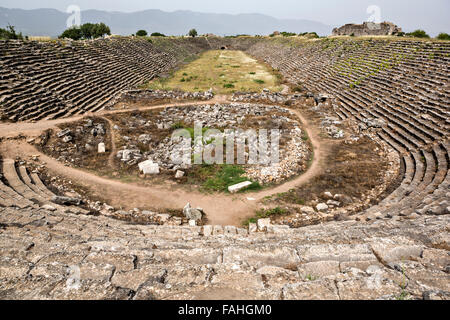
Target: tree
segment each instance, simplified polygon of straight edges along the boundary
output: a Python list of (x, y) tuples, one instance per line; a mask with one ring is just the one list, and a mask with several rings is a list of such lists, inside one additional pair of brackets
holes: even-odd
[(194, 38), (198, 35), (198, 33), (196, 29), (192, 29), (190, 30), (188, 35)]
[(23, 40), (23, 36), (22, 33), (16, 33), (15, 28), (14, 26), (9, 25), (4, 29), (0, 28), (0, 39), (7, 39), (5, 40), (14, 39), (18, 39)]
[(440, 33), (437, 37), (437, 39), (442, 40), (450, 40), (450, 35), (446, 33)]
[(74, 40), (89, 39), (93, 39), (102, 37), (106, 35), (110, 35), (111, 32), (109, 27), (103, 23), (94, 24), (90, 23), (86, 23), (81, 26), (75, 26), (68, 29), (64, 31), (62, 35), (58, 38), (69, 38)]
[(143, 30), (140, 30), (136, 32), (136, 36), (143, 37), (144, 37), (148, 35), (147, 31)]
[(415, 32), (407, 33), (406, 35), (411, 37), (422, 38), (430, 38), (430, 36), (423, 30), (418, 29), (418, 30), (413, 31)]
[(163, 34), (158, 32), (155, 32), (150, 35), (153, 37), (165, 37), (167, 36)]
[(93, 37), (94, 28), (94, 24), (90, 23), (84, 23), (80, 28), (83, 40), (84, 39), (92, 39)]
[(64, 31), (59, 38), (66, 38), (74, 40), (78, 40), (82, 39), (82, 34), (81, 29), (76, 26), (74, 26)]
[(111, 35), (111, 33), (110, 29), (107, 25), (103, 23), (98, 23), (100, 24), (95, 24), (93, 28), (93, 36), (94, 38), (98, 38), (102, 37), (106, 35)]

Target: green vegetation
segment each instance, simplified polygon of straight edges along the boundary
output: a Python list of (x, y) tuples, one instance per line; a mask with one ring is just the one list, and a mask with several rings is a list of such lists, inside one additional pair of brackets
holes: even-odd
[(440, 33), (437, 37), (437, 39), (442, 40), (450, 40), (450, 35), (446, 33)]
[(263, 209), (256, 211), (256, 213), (255, 217), (250, 218), (245, 221), (244, 222), (244, 226), (248, 226), (251, 223), (256, 223), (259, 219), (263, 219), (272, 217), (281, 216), (285, 216), (290, 214), (288, 210), (278, 207), (270, 209)]
[(430, 36), (423, 30), (418, 29), (410, 33), (405, 34), (410, 37), (421, 38), (430, 38)]
[(136, 32), (136, 36), (140, 37), (144, 37), (148, 35), (147, 31), (143, 30), (140, 30)]
[[(224, 164), (222, 165), (212, 165), (204, 164), (200, 166), (194, 166), (193, 170), (189, 174), (188, 178), (190, 178), (192, 182), (201, 184), (201, 190), (208, 192), (228, 192), (228, 187), (239, 183), (251, 180), (244, 176), (245, 172), (241, 166)], [(253, 182), (250, 186), (240, 192), (252, 190), (257, 190), (261, 189), (261, 185), (257, 182)]]
[(402, 278), (403, 278), (399, 286), (402, 291), (401, 292), (396, 298), (396, 300), (407, 300), (409, 299), (410, 295), (406, 290), (407, 286), (407, 278), (405, 272), (405, 270), (403, 266), (401, 266)]
[[(275, 32), (269, 35), (269, 37), (274, 37), (279, 35), (283, 37), (293, 37), (297, 36), (297, 34), (292, 32), (288, 32), (284, 31), (284, 32), (277, 33)], [(317, 38), (319, 38), (318, 34), (315, 32), (305, 32), (303, 33), (299, 33), (298, 36), (306, 37), (310, 39)]]
[[(259, 92), (265, 88), (275, 92), (282, 91), (281, 79), (277, 77), (277, 73), (272, 69), (250, 57), (243, 52), (230, 50), (225, 51), (219, 50), (205, 52), (197, 59), (185, 65), (185, 67), (175, 71), (169, 78), (158, 78), (150, 82), (145, 87), (156, 90), (180, 90), (188, 92), (203, 91), (207, 91), (212, 88), (216, 94), (229, 94), (238, 90), (240, 91)], [(161, 40), (153, 38), (154, 41)]]
[(65, 38), (69, 38), (73, 40), (94, 39), (102, 37), (106, 35), (112, 35), (109, 27), (103, 23), (91, 24), (93, 23), (87, 23), (80, 26), (75, 26), (68, 29), (63, 32), (59, 37), (61, 39)]
[(194, 38), (198, 36), (198, 33), (196, 29), (191, 29), (188, 34), (189, 36)]
[(0, 39), (11, 40), (23, 40), (24, 37), (23, 37), (22, 33), (16, 33), (15, 28), (14, 26), (9, 25), (4, 29), (0, 28)]
[(318, 279), (316, 276), (309, 274), (307, 275), (306, 275), (305, 279), (309, 281), (314, 281)]
[(153, 37), (165, 37), (167, 36), (163, 34), (158, 32), (155, 32), (150, 35)]
[(288, 32), (281, 32), (281, 35), (284, 37), (289, 37), (298, 35), (296, 33)]
[(305, 37), (309, 39), (313, 39), (320, 38), (318, 34), (315, 32), (307, 32), (303, 33), (300, 33), (299, 36), (301, 36)]

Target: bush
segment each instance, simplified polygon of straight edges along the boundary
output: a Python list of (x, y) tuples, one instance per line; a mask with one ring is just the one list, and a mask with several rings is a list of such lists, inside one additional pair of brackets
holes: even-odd
[(188, 35), (194, 38), (198, 35), (198, 33), (196, 29), (192, 29), (190, 30)]
[(143, 30), (140, 30), (136, 32), (136, 36), (140, 37), (144, 37), (148, 35), (147, 31)]
[(165, 37), (167, 36), (163, 34), (158, 32), (155, 32), (150, 35), (153, 37)]
[(289, 37), (298, 35), (296, 33), (288, 32), (281, 32), (281, 35), (284, 37)]
[(313, 39), (320, 38), (318, 34), (315, 32), (311, 32), (309, 33), (305, 36), (311, 39)]
[(437, 37), (437, 39), (442, 40), (450, 40), (450, 35), (446, 33), (440, 33)]
[(81, 29), (75, 26), (76, 27), (72, 27), (64, 31), (59, 37), (60, 38), (68, 38), (74, 40), (78, 40), (82, 39), (82, 33)]
[(23, 36), (22, 33), (16, 33), (15, 28), (14, 26), (9, 25), (4, 29), (0, 28), (0, 39), (11, 40), (23, 40)]
[(68, 29), (63, 32), (58, 38), (69, 38), (74, 40), (89, 39), (93, 39), (102, 37), (106, 35), (110, 35), (111, 32), (109, 27), (103, 23), (91, 24), (93, 23), (87, 23), (80, 26), (75, 26)]
[(303, 32), (305, 33), (300, 33), (299, 36), (303, 36), (309, 38), (309, 39), (320, 38), (318, 34), (315, 32)]
[(415, 32), (407, 33), (406, 35), (411, 37), (420, 38), (430, 38), (430, 37), (424, 30), (420, 30), (420, 29), (418, 30), (413, 31)]

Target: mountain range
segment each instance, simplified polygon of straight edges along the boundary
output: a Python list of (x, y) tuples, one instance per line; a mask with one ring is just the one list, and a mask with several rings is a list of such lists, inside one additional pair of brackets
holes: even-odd
[[(81, 11), (81, 23), (94, 23), (103, 22), (109, 26), (113, 34), (122, 35), (132, 35), (142, 28), (150, 33), (159, 32), (169, 35), (186, 35), (190, 29), (195, 28), (201, 34), (212, 33), (220, 36), (241, 34), (258, 35), (267, 35), (275, 31), (285, 31), (298, 33), (315, 31), (320, 35), (327, 35), (331, 34), (332, 27), (320, 22), (300, 19), (278, 19), (264, 14), (240, 14), (236, 15), (226, 14), (203, 13), (188, 11), (165, 12), (160, 10), (153, 9), (130, 13), (93, 10)], [(16, 26), (16, 30), (30, 36), (48, 36), (55, 37), (59, 35), (67, 28), (66, 22), (70, 14), (53, 9), (37, 9), (29, 10), (4, 8), (0, 6), (0, 27), (3, 28), (8, 25)]]

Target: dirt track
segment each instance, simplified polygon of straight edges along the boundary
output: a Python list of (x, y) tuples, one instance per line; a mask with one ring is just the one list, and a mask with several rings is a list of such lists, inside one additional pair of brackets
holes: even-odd
[[(203, 208), (208, 215), (209, 223), (220, 225), (240, 225), (244, 219), (254, 216), (254, 212), (258, 206), (258, 202), (268, 196), (288, 191), (307, 182), (313, 177), (320, 173), (322, 168), (321, 164), (324, 154), (318, 139), (318, 133), (297, 110), (291, 109), (301, 121), (310, 139), (314, 149), (314, 158), (308, 171), (302, 175), (277, 187), (243, 195), (207, 194), (196, 192), (189, 192), (182, 190), (174, 190), (166, 186), (143, 187), (133, 184), (129, 184), (103, 178), (84, 170), (67, 167), (54, 159), (43, 154), (26, 142), (6, 141), (0, 145), (0, 151), (4, 157), (13, 158), (17, 156), (24, 158), (33, 155), (40, 155), (40, 159), (46, 163), (50, 172), (67, 178), (92, 191), (93, 196), (97, 195), (103, 199), (107, 199), (108, 203), (116, 207), (132, 208), (136, 207), (143, 208), (180, 209), (189, 202), (194, 206)], [(52, 128), (59, 124), (79, 120), (92, 114), (62, 119), (32, 123), (22, 123), (0, 124), (0, 137), (15, 137), (22, 134), (28, 137), (36, 137), (44, 130)], [(160, 109), (170, 106), (189, 106), (209, 103), (226, 102), (225, 97), (220, 96), (213, 100), (206, 102), (174, 103), (140, 108), (140, 110)], [(126, 110), (103, 111), (95, 114), (95, 116), (103, 116), (108, 114), (130, 112)]]

